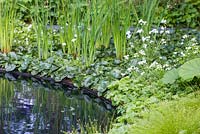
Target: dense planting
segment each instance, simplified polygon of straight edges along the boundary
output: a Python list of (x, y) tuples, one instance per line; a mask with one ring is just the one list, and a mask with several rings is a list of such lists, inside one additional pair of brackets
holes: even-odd
[[(17, 71), (30, 73), (36, 75), (54, 78), (57, 82), (69, 77), (77, 87), (85, 87), (97, 90), (99, 96), (103, 96), (111, 100), (114, 106), (117, 106), (117, 117), (108, 133), (139, 133), (144, 134), (148, 131), (154, 133), (152, 128), (157, 126), (156, 121), (162, 118), (167, 122), (171, 120), (176, 120), (175, 115), (180, 118), (180, 122), (177, 121), (177, 127), (180, 127), (180, 131), (172, 131), (172, 133), (187, 133), (191, 132), (196, 133), (198, 128), (190, 129), (188, 124), (181, 124), (182, 120), (186, 121), (191, 120), (181, 118), (187, 114), (176, 110), (176, 107), (163, 113), (167, 115), (172, 109), (173, 113), (169, 118), (161, 115), (158, 119), (153, 119), (157, 112), (153, 111), (148, 117), (142, 115), (154, 106), (163, 111), (168, 103), (162, 103), (162, 101), (170, 101), (185, 97), (187, 101), (188, 94), (193, 93), (199, 90), (199, 64), (200, 49), (199, 12), (200, 2), (195, 0), (171, 0), (167, 2), (163, 0), (142, 0), (144, 1), (132, 0), (123, 1), (115, 0), (107, 0), (103, 1), (99, 0), (86, 1), (76, 0), (62, 0), (48, 1), (30, 0), (10, 1), (2, 0), (0, 4), (0, 67), (8, 72)], [(192, 110), (199, 116), (199, 109), (190, 109), (184, 104), (176, 103), (184, 110), (186, 110), (189, 116)], [(162, 134), (158, 127), (155, 133)], [(198, 127), (198, 120), (194, 120), (194, 124)], [(136, 130), (135, 125), (143, 119), (140, 123)], [(194, 103), (189, 97), (188, 102)], [(96, 131), (94, 126), (91, 133)], [(159, 102), (163, 106), (155, 105)], [(142, 129), (147, 125), (147, 130)], [(148, 126), (151, 123), (156, 126)], [(150, 118), (150, 120), (145, 119)]]

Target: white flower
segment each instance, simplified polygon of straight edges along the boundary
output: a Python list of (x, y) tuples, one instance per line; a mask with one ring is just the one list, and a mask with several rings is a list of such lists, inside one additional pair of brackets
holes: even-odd
[(143, 48), (147, 49), (145, 48), (147, 48), (147, 44), (143, 44)]
[(68, 26), (68, 23), (66, 23), (66, 26)]
[(160, 30), (160, 34), (164, 33), (164, 30)]
[(141, 72), (141, 75), (144, 75), (145, 72), (143, 72), (145, 71)]
[(143, 31), (143, 29), (139, 29), (135, 32), (138, 33), (142, 33)]
[(130, 33), (132, 32), (128, 31), (126, 33), (127, 39), (130, 39), (132, 34)]
[(120, 74), (124, 77), (126, 74), (127, 73), (122, 73)]
[(163, 19), (162, 19), (160, 23), (162, 24), (166, 24), (167, 21)]
[(76, 40), (76, 38), (72, 38), (74, 39), (70, 40), (74, 43)]
[(173, 52), (174, 55), (175, 53), (175, 55), (179, 52)]
[(161, 26), (160, 30), (161, 28), (160, 33), (160, 34), (164, 33), (166, 28), (162, 26)]
[(142, 37), (142, 41), (144, 42), (149, 40), (150, 38), (150, 36), (146, 36), (148, 37)]
[(166, 43), (165, 39), (161, 39), (161, 44), (166, 44)]
[(161, 25), (161, 30), (165, 30), (166, 28), (162, 26)]
[(140, 56), (139, 55), (138, 53), (134, 53), (134, 56), (135, 58)]
[(124, 57), (127, 61), (129, 59), (129, 55), (125, 55)]
[(170, 34), (170, 31), (168, 30), (165, 31), (166, 34)]
[(152, 40), (150, 40), (149, 43), (154, 43), (154, 41)]
[(91, 28), (89, 27), (86, 29), (89, 31), (91, 31)]
[(19, 32), (15, 29), (14, 28), (14, 33), (18, 33)]
[(146, 64), (146, 60), (145, 59), (143, 60), (138, 62), (138, 65), (142, 65)]
[(132, 66), (128, 68), (127, 71), (130, 72), (134, 69), (133, 68)]
[(53, 29), (53, 34), (55, 35), (57, 31), (56, 29)]
[(74, 34), (74, 37), (77, 38), (77, 34)]
[(157, 34), (158, 32), (158, 30), (157, 29), (153, 29), (148, 33), (150, 34), (154, 33)]
[(146, 55), (144, 50), (140, 50), (139, 53), (142, 55)]
[(128, 31), (127, 30), (126, 35), (131, 34), (131, 33), (132, 32)]
[(140, 26), (141, 25), (146, 25), (147, 22), (142, 20), (141, 18), (139, 21)]
[(32, 25), (31, 23), (27, 28), (28, 31), (31, 31)]
[(185, 48), (188, 50), (192, 49), (192, 47), (190, 46)]
[(157, 61), (153, 61), (155, 62), (151, 63), (152, 64), (148, 67), (153, 68), (154, 68), (158, 65)]
[(132, 68), (137, 72), (139, 72), (139, 68), (137, 67)]
[(199, 43), (192, 43), (191, 46), (194, 46), (198, 44)]
[(182, 36), (183, 39), (185, 39), (189, 37), (189, 36), (185, 34), (185, 35)]
[(62, 46), (66, 46), (66, 43), (62, 43)]
[(196, 42), (196, 38), (195, 37), (191, 39), (192, 42)]
[(184, 56), (186, 55), (182, 52), (180, 53), (183, 58)]

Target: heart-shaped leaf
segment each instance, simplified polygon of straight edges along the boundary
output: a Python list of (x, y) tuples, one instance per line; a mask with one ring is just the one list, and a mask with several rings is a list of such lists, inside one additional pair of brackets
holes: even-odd
[(200, 58), (196, 58), (196, 59), (191, 60), (182, 65), (179, 69), (178, 73), (180, 77), (184, 80), (188, 81), (191, 80), (196, 76), (196, 77), (200, 77)]
[(16, 66), (17, 65), (13, 64), (6, 63), (5, 68), (7, 72), (13, 71), (16, 67)]
[(178, 80), (179, 75), (178, 74), (178, 70), (177, 69), (173, 69), (171, 70), (166, 72), (161, 80), (164, 84), (171, 84), (175, 82), (176, 80), (177, 78)]

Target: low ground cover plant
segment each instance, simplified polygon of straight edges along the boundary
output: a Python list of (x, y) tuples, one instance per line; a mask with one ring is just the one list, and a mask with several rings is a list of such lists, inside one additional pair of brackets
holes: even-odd
[(146, 134), (144, 133), (153, 134), (157, 133), (162, 134), (196, 134), (200, 133), (200, 123), (199, 118), (200, 114), (199, 103), (199, 97), (200, 96), (196, 97), (192, 96), (194, 97), (183, 98), (178, 100), (179, 101), (164, 102), (160, 104), (156, 107), (144, 114), (144, 119), (139, 119), (139, 120), (131, 129), (130, 127), (130, 132), (136, 134)]

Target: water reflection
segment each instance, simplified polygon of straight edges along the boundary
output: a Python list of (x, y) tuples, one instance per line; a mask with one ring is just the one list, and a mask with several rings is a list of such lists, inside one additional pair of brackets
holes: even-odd
[(0, 134), (59, 134), (61, 130), (67, 131), (69, 132), (73, 129), (79, 129), (81, 124), (82, 125), (92, 121), (97, 121), (97, 125), (102, 127), (98, 128), (105, 128), (109, 122), (111, 113), (104, 108), (93, 101), (82, 95), (78, 94), (73, 94), (67, 95), (61, 88), (54, 90), (47, 88), (38, 83), (23, 81), (9, 81), (0, 77)]

